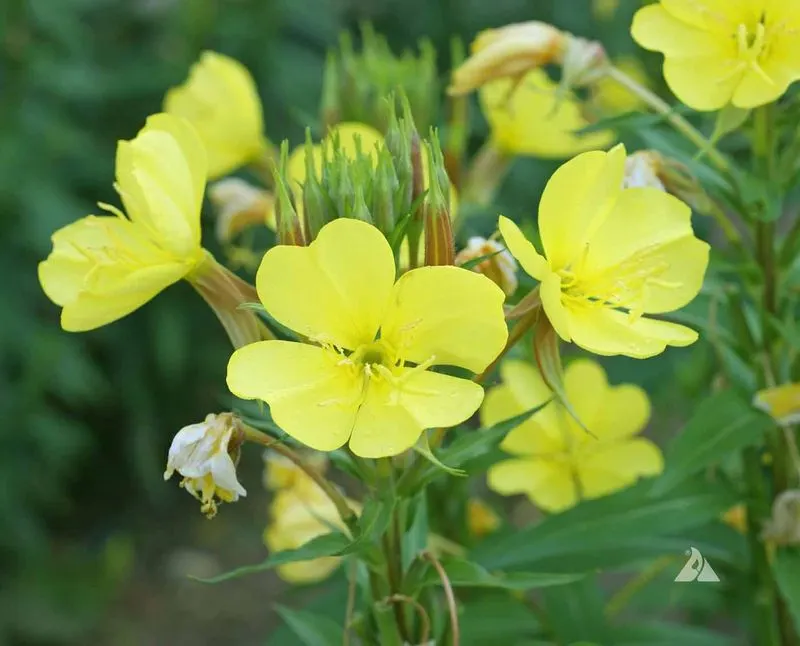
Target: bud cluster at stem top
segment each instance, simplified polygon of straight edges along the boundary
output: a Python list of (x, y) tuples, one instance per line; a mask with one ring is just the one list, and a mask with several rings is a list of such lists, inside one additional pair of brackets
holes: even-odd
[(361, 28), (361, 51), (356, 51), (349, 33), (342, 34), (338, 50), (329, 53), (323, 82), (323, 95), (321, 109), (322, 122), (328, 127), (342, 121), (355, 121), (369, 124), (383, 131), (389, 126), (384, 105), (385, 97), (391, 93), (399, 90), (407, 96), (414, 118), (419, 127), (426, 131), (435, 121), (439, 108), (440, 91), (436, 61), (436, 52), (429, 40), (419, 41), (419, 54), (407, 50), (398, 56), (392, 52), (385, 38), (375, 32), (371, 25), (363, 24)]

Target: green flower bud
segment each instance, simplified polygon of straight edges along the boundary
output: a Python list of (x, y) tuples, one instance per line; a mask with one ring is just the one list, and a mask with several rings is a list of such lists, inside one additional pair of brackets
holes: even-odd
[(288, 182), (288, 141), (284, 140), (281, 146), (279, 167), (273, 169), (273, 174), (276, 197), (276, 205), (275, 207), (278, 243), (284, 245), (305, 246), (305, 241), (300, 221), (294, 205), (291, 189)]

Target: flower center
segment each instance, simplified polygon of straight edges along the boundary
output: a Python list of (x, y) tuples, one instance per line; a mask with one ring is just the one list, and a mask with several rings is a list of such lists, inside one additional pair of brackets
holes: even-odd
[(738, 25), (736, 36), (738, 49), (739, 59), (755, 65), (766, 47), (766, 28), (761, 20), (756, 26), (754, 30), (749, 29), (747, 25), (742, 23)]
[(347, 359), (365, 372), (377, 371), (379, 366), (388, 369), (395, 367), (402, 364), (402, 360), (392, 350), (387, 343), (381, 340), (377, 340), (371, 343), (359, 346)]

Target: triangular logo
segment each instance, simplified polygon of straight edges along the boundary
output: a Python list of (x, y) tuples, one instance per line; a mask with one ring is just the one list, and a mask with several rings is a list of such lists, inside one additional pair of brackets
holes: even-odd
[(689, 557), (686, 563), (673, 581), (680, 582), (690, 582), (694, 581), (707, 582), (720, 582), (719, 578), (711, 566), (696, 548), (690, 546), (690, 550), (686, 553)]

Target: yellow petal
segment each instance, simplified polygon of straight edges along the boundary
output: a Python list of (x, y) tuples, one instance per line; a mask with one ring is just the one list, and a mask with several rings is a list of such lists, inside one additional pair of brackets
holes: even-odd
[(227, 377), (228, 388), (235, 395), (244, 399), (258, 399), (269, 403), (273, 421), (288, 434), (304, 444), (316, 450), (329, 451), (339, 448), (345, 444), (352, 431), (361, 394), (361, 380), (339, 364), (340, 357), (334, 352), (306, 344), (281, 341), (266, 341), (248, 345), (234, 352), (228, 364)]
[(124, 218), (88, 216), (62, 228), (53, 235), (53, 251), (38, 267), (39, 280), (46, 295), (55, 303), (63, 307), (62, 326), (67, 331), (83, 331), (96, 328), (121, 318), (144, 304), (165, 288), (187, 274), (190, 264), (175, 261), (141, 235), (136, 226)]
[(358, 411), (349, 446), (353, 453), (364, 458), (377, 458), (397, 455), (410, 448), (414, 445), (423, 431), (423, 427), (405, 407), (393, 399), (393, 387), (384, 381), (373, 380), (369, 383), (363, 403)]
[(581, 113), (581, 105), (572, 95), (560, 96), (558, 85), (549, 79), (542, 69), (530, 71), (520, 82), (509, 78), (494, 81), (480, 88), (480, 98), (483, 111), (492, 130), (492, 138), (497, 148), (509, 154), (524, 155), (546, 158), (565, 158), (583, 151), (604, 148), (614, 140), (613, 132), (605, 131), (576, 136), (575, 131), (587, 126), (588, 122)]
[(540, 200), (538, 223), (545, 253), (551, 268), (558, 270), (579, 259), (592, 235), (609, 213), (622, 190), (625, 161), (625, 148), (619, 145), (607, 153), (598, 151), (583, 153), (564, 164), (550, 177)]
[(255, 84), (248, 70), (239, 62), (229, 57), (207, 50), (192, 67), (188, 78), (184, 84), (169, 91), (164, 99), (164, 111), (186, 118), (197, 131), (207, 152), (208, 160), (208, 179), (216, 179), (255, 159), (262, 154), (264, 145), (262, 108)]
[(756, 24), (761, 17), (765, 7), (764, 0), (748, 0), (731, 2), (730, 0), (661, 0), (661, 4), (671, 16), (687, 24), (724, 36), (730, 36), (731, 32), (740, 24)]
[(720, 109), (730, 102), (744, 72), (733, 73), (731, 67), (739, 61), (717, 56), (673, 59), (666, 58), (663, 70), (665, 79), (670, 89), (683, 103), (696, 110), (711, 111)]
[(605, 403), (600, 409), (598, 414), (595, 418), (591, 429), (596, 437), (601, 440), (620, 439), (635, 435), (644, 429), (650, 417), (651, 411), (649, 399), (645, 391), (636, 385), (630, 384), (624, 384), (611, 388), (606, 392)]
[(470, 418), (478, 409), (483, 401), (484, 393), (481, 386), (471, 381), (430, 371), (422, 371), (406, 368), (399, 371), (398, 376), (403, 382), (398, 398), (399, 403), (407, 410), (422, 428), (448, 428), (459, 424)]
[(305, 561), (286, 563), (277, 567), (276, 570), (281, 579), (295, 585), (300, 585), (316, 583), (325, 579), (333, 573), (338, 567), (341, 562), (341, 557), (324, 557)]
[(394, 259), (390, 246), (378, 229), (364, 222), (351, 219), (337, 219), (324, 226), (315, 241), (309, 247), (275, 246), (265, 254), (257, 274), (256, 284), (260, 299), (269, 313), (282, 324), (306, 337), (353, 350), (374, 340), (390, 298), (395, 275)]
[(540, 297), (545, 314), (556, 332), (562, 339), (569, 342), (572, 337), (570, 329), (569, 318), (567, 311), (562, 301), (561, 277), (557, 274), (551, 272), (545, 275), (540, 287)]
[(381, 328), (381, 337), (393, 346), (405, 349), (405, 358), (416, 363), (431, 361), (435, 364), (460, 366), (478, 374), (489, 365), (505, 346), (508, 334), (503, 311), (504, 293), (497, 285), (481, 274), (453, 266), (435, 266), (415, 269), (404, 274), (395, 285), (388, 312)]
[(132, 141), (119, 141), (116, 160), (118, 188), (127, 212), (132, 221), (144, 227), (155, 242), (179, 256), (188, 256), (199, 251), (201, 234), (200, 229), (200, 213), (205, 185), (206, 165), (203, 146), (193, 129), (185, 120), (168, 114), (159, 114), (149, 117), (144, 127)]
[(667, 346), (683, 347), (694, 343), (698, 337), (697, 332), (679, 324), (641, 317), (633, 319), (629, 314), (604, 307), (588, 305), (578, 305), (569, 308), (569, 321), (573, 342), (588, 351), (601, 355), (623, 355), (635, 358), (648, 358), (664, 351)]
[(518, 493), (525, 493), (535, 505), (548, 512), (558, 512), (575, 505), (577, 501), (577, 494), (574, 481), (568, 467), (564, 464), (538, 459), (515, 459), (497, 463), (489, 469), (487, 481), (489, 488), (502, 495), (510, 495)]
[(774, 101), (784, 94), (790, 83), (800, 77), (800, 60), (795, 52), (794, 60), (776, 60), (773, 55), (761, 65), (763, 73), (750, 68), (744, 74), (732, 97), (732, 102), (735, 106), (743, 108), (754, 108)]
[(508, 249), (528, 275), (540, 281), (550, 272), (547, 260), (537, 252), (534, 246), (524, 235), (517, 225), (511, 220), (504, 216), (499, 216), (498, 227)]
[[(631, 188), (623, 191), (609, 215), (593, 236), (581, 270), (581, 281), (587, 285), (587, 290), (596, 295), (612, 294), (620, 299), (628, 309), (654, 313), (673, 311), (689, 303), (700, 291), (708, 262), (709, 245), (697, 239), (692, 230), (690, 208), (675, 197), (655, 188)], [(642, 290), (642, 275), (650, 277)]]
[[(584, 425), (594, 433), (595, 419), (606, 404), (605, 399), (609, 390), (609, 386), (605, 372), (599, 363), (590, 359), (580, 358), (570, 362), (564, 372), (564, 387), (567, 399)], [(578, 432), (581, 439), (588, 434), (580, 428)]]
[(731, 38), (729, 43), (703, 27), (681, 20), (669, 12), (662, 4), (652, 4), (637, 10), (631, 28), (631, 33), (635, 41), (644, 48), (661, 52), (667, 55), (684, 58), (699, 56), (726, 55), (735, 56), (735, 44)]
[(600, 446), (589, 455), (580, 459), (577, 469), (584, 497), (590, 499), (607, 495), (632, 484), (640, 477), (658, 475), (663, 469), (663, 457), (659, 448), (647, 439), (639, 438)]
[[(483, 427), (490, 427), (533, 408), (547, 400), (552, 395), (532, 365), (521, 361), (507, 360), (501, 365), (502, 385), (494, 387), (487, 392), (481, 411), (481, 422)], [(506, 452), (517, 455), (551, 455), (566, 449), (563, 438), (559, 430), (557, 415), (554, 406), (548, 405), (509, 432), (501, 444), (501, 448)]]
[(759, 391), (756, 395), (753, 404), (770, 415), (781, 424), (791, 424), (800, 422), (800, 383), (791, 383)]

